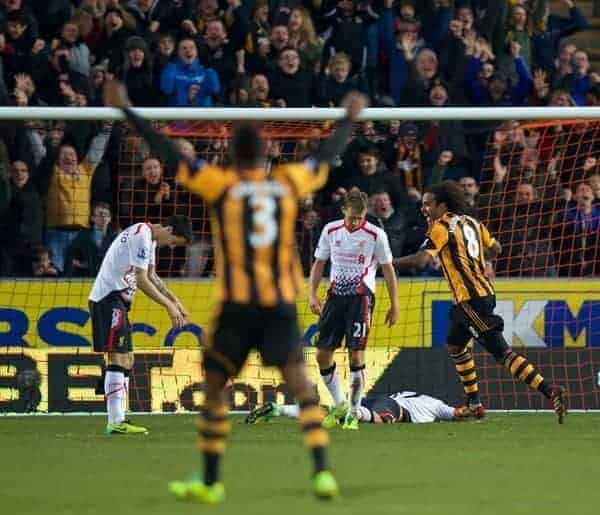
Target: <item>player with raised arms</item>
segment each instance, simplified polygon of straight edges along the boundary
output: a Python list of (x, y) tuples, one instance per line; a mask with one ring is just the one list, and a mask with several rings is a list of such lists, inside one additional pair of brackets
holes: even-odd
[(462, 188), (455, 181), (446, 181), (429, 188), (424, 195), (422, 210), (429, 223), (427, 237), (420, 250), (416, 254), (394, 259), (394, 264), (398, 269), (423, 268), (438, 258), (445, 277), (454, 296), (455, 302), (450, 311), (450, 325), (447, 336), (448, 352), (454, 363), (468, 400), (469, 409), (479, 418), (485, 417), (485, 410), (480, 400), (475, 364), (469, 343), (474, 338), (501, 364), (505, 366), (511, 375), (539, 392), (551, 401), (559, 423), (563, 423), (567, 410), (567, 392), (563, 386), (549, 384), (527, 358), (511, 349), (503, 336), (504, 320), (493, 312), (496, 304), (495, 289), (486, 274), (486, 252), (491, 256), (501, 253), (501, 245), (490, 234), (485, 225), (474, 218), (465, 214), (467, 205)]
[[(359, 423), (426, 423), (442, 421), (462, 421), (473, 417), (472, 412), (466, 407), (452, 407), (440, 400), (430, 396), (407, 391), (386, 395), (374, 395), (363, 398), (356, 411), (356, 417)], [(298, 405), (281, 405), (271, 402), (252, 410), (246, 418), (246, 423), (253, 424), (282, 416), (293, 418), (297, 418), (299, 413)]]
[(322, 425), (325, 413), (320, 406), (314, 387), (308, 379), (303, 358), (301, 334), (298, 325), (295, 302), (303, 280), (300, 261), (296, 249), (295, 229), (299, 200), (324, 186), (328, 176), (329, 163), (344, 151), (352, 130), (352, 123), (366, 104), (365, 96), (352, 92), (345, 98), (346, 117), (322, 146), (317, 156), (302, 163), (275, 166), (269, 174), (265, 167), (265, 144), (256, 126), (247, 123), (239, 125), (234, 132), (230, 148), (230, 166), (226, 168), (186, 159), (169, 139), (155, 132), (149, 123), (131, 111), (123, 85), (111, 81), (105, 91), (109, 104), (123, 109), (128, 120), (155, 151), (161, 154), (166, 161), (178, 164), (177, 181), (203, 199), (210, 207), (219, 297), (203, 354), (205, 377), (205, 396), (198, 425), (199, 446), (204, 456), (204, 476), (170, 483), (170, 491), (178, 498), (213, 504), (225, 500), (225, 488), (220, 479), (220, 464), (230, 427), (225, 389), (228, 380), (238, 374), (252, 349), (259, 350), (264, 364), (277, 367), (300, 406), (299, 422), (303, 430), (306, 445), (310, 448), (314, 466), (313, 489), (318, 498), (330, 499), (338, 493), (338, 486), (328, 467), (327, 454), (328, 435)]
[[(375, 275), (379, 264), (382, 269), (390, 301), (390, 307), (386, 314), (385, 321), (390, 328), (398, 318), (397, 283), (392, 261), (392, 254), (386, 233), (380, 228), (366, 221), (368, 196), (357, 189), (352, 189), (345, 196), (342, 209), (345, 218), (327, 223), (322, 231), (315, 254), (315, 261), (311, 271), (309, 283), (309, 305), (312, 312), (320, 316), (316, 356), (321, 376), (333, 399), (333, 404), (324, 422), (325, 427), (332, 427), (343, 417), (343, 429), (358, 430), (358, 413), (365, 386), (365, 350), (372, 319), (375, 297)], [(349, 354), (350, 377), (349, 404), (345, 400), (334, 359), (334, 352), (344, 340)], [(330, 281), (326, 302), (323, 308), (318, 295), (318, 288), (327, 260), (331, 260)]]
[(108, 413), (107, 434), (134, 434), (147, 433), (147, 429), (130, 423), (125, 417), (127, 393), (129, 389), (129, 376), (134, 360), (128, 311), (138, 287), (151, 299), (165, 308), (175, 329), (185, 325), (188, 314), (181, 302), (165, 285), (155, 272), (155, 255), (157, 247), (186, 245), (192, 241), (191, 222), (184, 216), (171, 216), (163, 224), (137, 223), (127, 228), (116, 237), (106, 253), (89, 295), (89, 308), (92, 324), (94, 352), (105, 352), (106, 371), (104, 381), (104, 390)]

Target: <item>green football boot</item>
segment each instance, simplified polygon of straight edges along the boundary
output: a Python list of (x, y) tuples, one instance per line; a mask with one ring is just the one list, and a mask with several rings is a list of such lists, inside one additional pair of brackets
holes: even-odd
[(344, 403), (336, 407), (329, 407), (328, 412), (322, 424), (323, 427), (327, 429), (331, 429), (340, 423), (340, 420), (345, 418), (348, 412), (348, 404)]
[(351, 412), (348, 412), (345, 417), (342, 427), (342, 429), (347, 430), (358, 430), (359, 428), (359, 423), (358, 418), (354, 416)]
[(106, 435), (119, 434), (148, 434), (148, 429), (141, 426), (137, 426), (133, 424), (128, 421), (124, 421), (118, 424), (107, 424), (106, 429)]
[(321, 471), (314, 476), (313, 481), (313, 490), (317, 498), (325, 500), (333, 499), (335, 497), (339, 494), (339, 490), (337, 482), (330, 471)]
[(270, 402), (256, 408), (249, 413), (246, 418), (245, 421), (246, 424), (254, 424), (262, 422), (267, 422), (273, 418), (280, 416), (280, 412), (279, 408), (277, 404), (273, 402)]
[(175, 496), (178, 500), (197, 502), (203, 504), (217, 504), (225, 501), (225, 489), (223, 483), (219, 482), (207, 486), (200, 478), (194, 478), (186, 481), (174, 481), (169, 484), (168, 488), (170, 493)]

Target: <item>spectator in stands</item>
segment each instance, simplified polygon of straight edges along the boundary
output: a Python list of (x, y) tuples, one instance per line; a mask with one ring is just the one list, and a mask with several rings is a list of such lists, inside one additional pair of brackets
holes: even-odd
[[(102, 158), (111, 132), (111, 126), (106, 124), (92, 140), (87, 153), (82, 161), (80, 161), (75, 147), (70, 143), (62, 143), (58, 148), (52, 147), (48, 148), (46, 156), (36, 171), (36, 180), (40, 193), (45, 198), (47, 227), (46, 236), (46, 243), (51, 253), (53, 262), (60, 273), (64, 270), (66, 250), (80, 229), (87, 227), (89, 223), (92, 179), (95, 170)], [(83, 131), (87, 125), (79, 125), (79, 136), (84, 136)]]
[(318, 212), (311, 207), (307, 207), (301, 212), (298, 223), (297, 231), (298, 247), (304, 275), (309, 276), (314, 257), (314, 253), (317, 247), (321, 229), (321, 225)]
[(10, 190), (6, 198), (7, 202), (0, 212), (0, 244), (2, 248), (4, 269), (1, 275), (14, 275), (19, 276), (28, 275), (30, 271), (31, 253), (33, 247), (42, 243), (43, 223), (43, 215), (42, 204), (38, 192), (30, 178), (28, 165), (23, 161), (14, 161), (10, 166)]
[(511, 105), (522, 105), (527, 98), (532, 84), (531, 76), (525, 62), (520, 54), (521, 50), (520, 44), (515, 41), (510, 42), (511, 54), (514, 60), (518, 81), (516, 85), (510, 88), (510, 79), (504, 74), (496, 73), (490, 78), (487, 87), (481, 84), (479, 76), (484, 60), (490, 57), (488, 44), (478, 49), (475, 41), (468, 40), (466, 52), (471, 57), (467, 64), (465, 75), (465, 85), (468, 99), (475, 105), (502, 106)]
[(496, 216), (497, 223), (490, 226), (492, 233), (496, 234), (503, 247), (503, 253), (498, 259), (496, 271), (498, 275), (547, 276), (555, 275), (556, 272), (550, 235), (551, 217), (551, 210), (540, 201), (536, 189), (532, 183), (522, 182), (517, 185), (514, 195), (514, 199), (507, 199), (497, 206), (502, 206)]
[(252, 79), (250, 84), (249, 99), (249, 105), (257, 107), (271, 107), (270, 92), (270, 88), (268, 80), (266, 76), (257, 73)]
[(81, 104), (81, 99), (76, 96), (80, 93), (88, 99), (90, 95), (89, 90), (89, 82), (88, 77), (72, 69), (70, 65), (71, 55), (71, 49), (64, 44), (60, 43), (51, 51), (50, 59), (31, 72), (35, 82), (38, 86), (37, 90), (44, 101), (50, 105), (57, 106), (76, 106)]
[(389, 194), (386, 190), (376, 190), (369, 197), (370, 212), (376, 218), (378, 223), (385, 231), (388, 237), (392, 253), (394, 257), (399, 257), (405, 255), (405, 243), (407, 238), (408, 228), (408, 223), (406, 218), (401, 210), (395, 210)]
[(349, 91), (356, 90), (366, 91), (366, 87), (355, 78), (350, 78), (351, 62), (348, 56), (343, 53), (337, 53), (329, 59), (327, 70), (329, 72), (321, 74), (318, 81), (317, 94), (317, 105), (325, 107), (335, 107), (340, 106), (342, 100)]
[(569, 16), (565, 17), (547, 12), (546, 18), (542, 23), (540, 29), (533, 34), (532, 39), (532, 59), (534, 67), (540, 67), (547, 72), (552, 72), (555, 68), (555, 59), (559, 51), (561, 39), (587, 28), (588, 23), (583, 13), (575, 4), (572, 0), (562, 0), (565, 5), (569, 10)]
[(122, 65), (123, 57), (123, 49), (128, 38), (135, 34), (135, 20), (132, 15), (120, 7), (108, 7), (104, 13), (104, 28), (99, 42), (96, 49), (96, 62), (103, 65), (110, 71), (117, 69)]
[(418, 141), (418, 127), (413, 122), (406, 122), (401, 125), (399, 132), (399, 138), (395, 147), (395, 155), (393, 154), (388, 162), (393, 175), (399, 177), (405, 189), (409, 194), (419, 198), (423, 191), (424, 185), (424, 149), (423, 144)]
[(575, 102), (579, 106), (584, 106), (586, 94), (591, 85), (590, 70), (590, 65), (587, 53), (581, 50), (577, 50), (573, 55), (573, 72), (565, 76), (562, 82), (562, 86), (570, 92)]
[(572, 43), (566, 43), (562, 44), (554, 62), (554, 66), (551, 71), (550, 82), (552, 87), (557, 87), (561, 85), (565, 77), (573, 73), (573, 55), (576, 50), (576, 46)]
[(464, 176), (459, 179), (459, 183), (463, 189), (467, 203), (468, 207), (466, 214), (478, 218), (477, 209), (479, 197), (479, 185), (477, 181), (474, 177), (468, 176)]
[(127, 11), (134, 17), (136, 24), (136, 33), (154, 46), (157, 42), (157, 35), (162, 26), (169, 24), (169, 18), (173, 15), (173, 10), (169, 2), (165, 2), (162, 0), (132, 0), (128, 2)]
[(559, 261), (559, 276), (585, 276), (596, 275), (600, 273), (600, 229), (600, 207), (594, 205), (594, 194), (591, 186), (583, 182), (577, 186), (575, 194), (575, 206), (567, 208), (563, 213), (558, 215), (556, 222), (558, 231), (555, 232), (558, 249)]
[(34, 107), (40, 107), (47, 106), (47, 103), (42, 100), (38, 94), (37, 89), (33, 80), (29, 74), (15, 74), (15, 84), (13, 93), (16, 105), (23, 107), (27, 106)]
[(302, 67), (315, 73), (320, 72), (320, 63), (323, 47), (323, 43), (317, 36), (314, 25), (308, 10), (300, 5), (292, 9), (290, 15), (288, 25), (288, 30), (289, 38), (288, 45), (294, 48), (298, 51), (300, 58)]
[(593, 202), (595, 206), (600, 206), (600, 174), (596, 171), (589, 176), (587, 181), (591, 188), (594, 195), (594, 200)]
[(92, 205), (91, 228), (81, 229), (68, 248), (65, 266), (65, 275), (73, 277), (96, 277), (105, 254), (115, 237), (117, 233), (111, 226), (111, 212), (110, 207), (107, 203), (99, 202)]
[(223, 87), (220, 96), (221, 102), (228, 96), (236, 74), (244, 75), (245, 71), (243, 50), (235, 48), (231, 41), (228, 37), (224, 22), (218, 19), (214, 19), (207, 22), (206, 29), (203, 39), (198, 44), (198, 58), (204, 67), (215, 70), (218, 76), (219, 82)]
[(160, 83), (162, 73), (165, 68), (173, 58), (175, 50), (175, 39), (171, 33), (162, 33), (159, 37), (157, 49), (153, 57), (153, 92), (156, 96), (155, 105), (159, 105), (162, 106), (167, 105), (167, 97), (161, 92)]
[(73, 21), (68, 21), (62, 28), (61, 33), (59, 38), (53, 40), (52, 45), (53, 48), (60, 45), (70, 49), (69, 64), (69, 68), (73, 71), (87, 77), (90, 73), (90, 51), (87, 45), (80, 36), (80, 30), (78, 25)]
[(275, 23), (271, 28), (269, 39), (269, 51), (268, 56), (270, 61), (276, 62), (281, 52), (285, 49), (289, 47), (289, 30), (286, 24), (280, 23)]
[(32, 276), (40, 278), (51, 278), (59, 276), (60, 274), (59, 270), (54, 265), (52, 259), (53, 257), (51, 251), (47, 248), (43, 246), (36, 246), (32, 252)]
[(29, 73), (42, 62), (47, 59), (47, 53), (44, 49), (46, 45), (44, 41), (37, 38), (37, 32), (36, 27), (32, 25), (30, 18), (20, 11), (15, 11), (8, 14), (6, 24), (6, 46), (3, 53), (4, 65), (7, 70), (12, 74), (17, 73)]
[(355, 74), (362, 72), (365, 66), (365, 62), (367, 38), (367, 27), (376, 20), (368, 2), (360, 4), (347, 0), (337, 0), (335, 8), (327, 16), (327, 20), (332, 30), (324, 48), (323, 57), (326, 61), (322, 64), (324, 68), (330, 56), (341, 51), (349, 56), (352, 64), (352, 69)]
[(276, 69), (269, 77), (269, 82), (271, 89), (271, 95), (277, 107), (304, 107), (313, 105), (313, 75), (311, 71), (303, 70), (300, 65), (300, 59), (298, 51), (291, 47), (286, 47), (279, 55)]
[(140, 222), (159, 223), (172, 214), (174, 208), (173, 201), (173, 195), (171, 185), (163, 178), (163, 166), (157, 158), (150, 156), (143, 161), (141, 177), (132, 180), (121, 189), (119, 206), (120, 216), (120, 226), (126, 226)]
[(167, 96), (169, 105), (182, 107), (186, 106), (203, 107), (208, 107), (212, 105), (212, 97), (220, 92), (221, 88), (217, 74), (214, 70), (205, 68), (201, 65), (198, 56), (197, 47), (194, 39), (185, 38), (179, 41), (178, 50), (178, 58), (176, 62), (169, 62), (162, 72), (160, 85), (162, 93)]
[(382, 160), (379, 150), (373, 145), (362, 148), (358, 153), (356, 162), (358, 169), (358, 174), (352, 175), (346, 178), (342, 185), (347, 190), (355, 186), (369, 195), (377, 191), (386, 191), (390, 196), (395, 207), (399, 207), (407, 203), (405, 190), (400, 178), (391, 174), (386, 168)]
[(140, 36), (132, 36), (126, 41), (124, 49), (125, 55), (122, 67), (116, 71), (116, 75), (123, 81), (127, 88), (129, 98), (134, 106), (151, 106), (156, 105), (156, 96), (153, 90), (154, 83), (152, 73), (152, 65), (147, 44)]
[[(447, 7), (440, 4), (439, 10), (431, 13), (427, 25), (430, 27), (426, 30), (431, 48), (420, 48), (417, 34), (411, 31), (405, 32), (397, 31), (394, 37), (392, 15), (391, 10), (384, 8), (379, 23), (380, 39), (385, 53), (390, 61), (390, 94), (397, 105), (408, 105), (421, 106), (428, 105), (428, 93), (435, 79), (439, 76), (440, 72), (438, 56), (434, 50), (447, 32), (450, 12)], [(391, 2), (387, 2), (386, 6), (391, 6)]]

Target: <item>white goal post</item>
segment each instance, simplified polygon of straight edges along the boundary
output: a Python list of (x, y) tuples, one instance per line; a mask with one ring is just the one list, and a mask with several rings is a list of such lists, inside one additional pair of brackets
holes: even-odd
[[(600, 119), (600, 107), (449, 107), (437, 108), (418, 107), (414, 108), (366, 108), (358, 119), (362, 121), (376, 121), (405, 120), (418, 121), (435, 120), (439, 121), (456, 120), (553, 120)], [(344, 115), (344, 108), (214, 108), (135, 108), (135, 112), (144, 117), (153, 120), (174, 120), (236, 121), (243, 120), (270, 121), (322, 121), (341, 119)], [(56, 107), (0, 107), (0, 120), (121, 120), (125, 118), (119, 109), (102, 107), (98, 108)]]

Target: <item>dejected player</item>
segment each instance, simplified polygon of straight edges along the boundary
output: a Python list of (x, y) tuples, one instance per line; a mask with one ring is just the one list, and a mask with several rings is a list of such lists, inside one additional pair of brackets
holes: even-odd
[(192, 241), (191, 222), (184, 216), (173, 216), (168, 218), (164, 224), (138, 223), (127, 228), (116, 237), (106, 253), (89, 295), (89, 308), (92, 325), (94, 351), (105, 353), (106, 371), (104, 381), (104, 391), (108, 413), (107, 434), (126, 434), (147, 433), (147, 429), (130, 423), (125, 417), (125, 404), (129, 387), (129, 377), (134, 361), (128, 312), (137, 288), (141, 289), (148, 297), (166, 309), (174, 327), (180, 327), (186, 322), (187, 312), (177, 297), (169, 291), (155, 271), (155, 255), (157, 247), (185, 245)]
[(393, 264), (399, 268), (422, 268), (433, 262), (434, 258), (439, 258), (444, 275), (454, 296), (455, 302), (450, 311), (450, 325), (447, 337), (448, 352), (453, 360), (467, 397), (470, 410), (479, 418), (483, 418), (485, 410), (480, 400), (474, 359), (468, 345), (473, 337), (501, 364), (505, 366), (512, 376), (525, 383), (551, 400), (559, 422), (563, 423), (567, 410), (567, 393), (563, 386), (549, 384), (534, 366), (523, 356), (511, 349), (503, 336), (504, 320), (494, 312), (496, 302), (494, 286), (485, 274), (486, 261), (485, 252), (495, 255), (501, 253), (501, 246), (489, 233), (484, 224), (465, 214), (467, 205), (462, 188), (453, 181), (446, 181), (429, 188), (423, 197), (423, 212), (429, 222), (429, 231), (420, 251), (412, 255), (395, 259)]
[[(458, 407), (449, 406), (441, 400), (427, 395), (408, 391), (404, 391), (388, 395), (373, 395), (362, 399), (357, 411), (357, 420), (361, 423), (427, 423), (443, 421), (463, 421), (473, 417), (472, 412), (466, 406)], [(252, 410), (246, 418), (246, 423), (253, 424), (282, 416), (293, 418), (297, 418), (299, 413), (298, 405), (281, 405), (271, 402)]]
[[(319, 335), (316, 343), (317, 351), (316, 356), (322, 378), (332, 397), (334, 403), (324, 422), (325, 427), (332, 427), (343, 417), (343, 429), (358, 429), (358, 411), (365, 387), (365, 350), (371, 325), (375, 298), (375, 276), (378, 266), (381, 266), (389, 295), (390, 305), (385, 320), (389, 327), (396, 322), (398, 314), (396, 277), (392, 262), (392, 254), (386, 233), (380, 228), (366, 221), (368, 196), (357, 189), (352, 189), (345, 196), (342, 209), (345, 218), (326, 224), (322, 231), (315, 254), (315, 261), (311, 271), (309, 283), (309, 305), (313, 313), (319, 315)], [(349, 354), (350, 376), (349, 405), (345, 399), (334, 359), (334, 352), (344, 341)], [(322, 308), (317, 291), (328, 259), (331, 263), (330, 282), (326, 302)]]
[(160, 153), (167, 162), (178, 163), (178, 182), (203, 199), (210, 208), (216, 259), (216, 272), (220, 295), (204, 351), (205, 399), (198, 424), (199, 445), (204, 457), (204, 477), (170, 483), (170, 491), (179, 498), (213, 504), (225, 500), (225, 490), (220, 478), (220, 464), (230, 427), (225, 390), (226, 382), (240, 371), (252, 349), (258, 349), (265, 364), (278, 367), (285, 381), (300, 404), (299, 421), (312, 454), (314, 466), (313, 489), (319, 498), (331, 498), (338, 493), (337, 483), (328, 469), (326, 451), (328, 436), (322, 425), (324, 415), (313, 386), (308, 380), (303, 359), (301, 335), (298, 326), (295, 303), (302, 279), (300, 260), (296, 252), (295, 229), (299, 199), (322, 187), (328, 178), (328, 164), (345, 149), (352, 130), (352, 124), (366, 103), (365, 97), (357, 93), (350, 93), (345, 100), (347, 116), (321, 148), (316, 158), (303, 163), (276, 166), (269, 174), (265, 168), (265, 144), (256, 127), (249, 124), (240, 125), (233, 133), (229, 168), (223, 168), (200, 161), (191, 162), (180, 154), (173, 142), (153, 130), (149, 124), (127, 108), (128, 103), (123, 86), (111, 81), (105, 91), (110, 104), (123, 109), (129, 121), (156, 152)]

